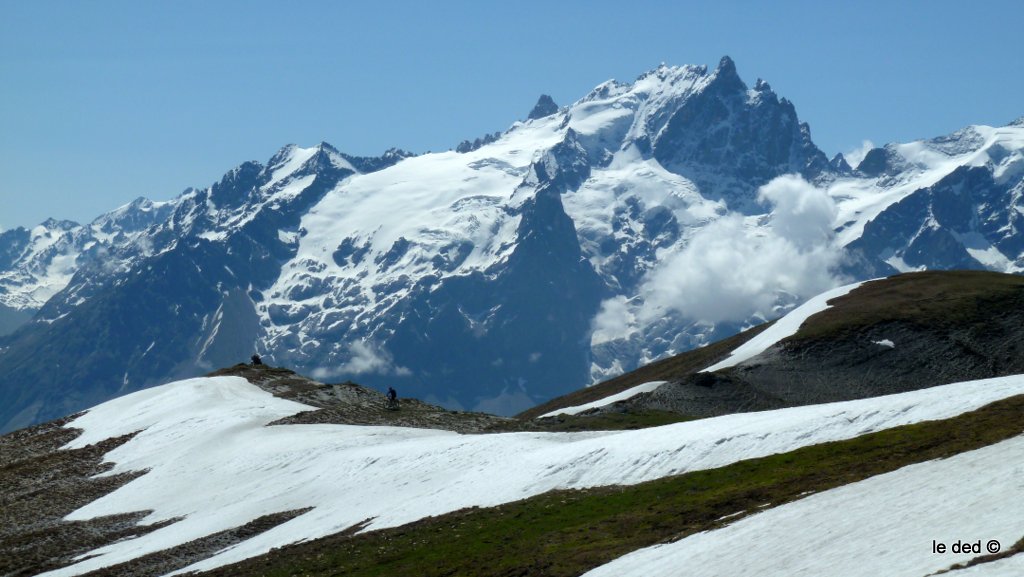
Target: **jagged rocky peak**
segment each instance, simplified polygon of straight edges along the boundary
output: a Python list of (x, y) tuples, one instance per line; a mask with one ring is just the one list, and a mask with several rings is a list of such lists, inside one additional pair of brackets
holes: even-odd
[(44, 238), (56, 238), (66, 234), (81, 230), (83, 226), (79, 223), (74, 221), (63, 219), (55, 219), (51, 217), (47, 219), (38, 225), (29, 229), (31, 239)]
[(696, 182), (707, 197), (725, 199), (732, 209), (743, 211), (756, 209), (756, 188), (781, 175), (796, 172), (811, 180), (832, 170), (827, 158), (812, 142), (808, 126), (799, 121), (794, 105), (784, 98), (779, 98), (765, 81), (759, 81), (751, 91), (740, 78), (732, 58), (723, 56), (713, 74), (691, 78), (691, 86), (682, 98), (666, 100), (667, 109), (650, 117), (655, 123), (648, 127), (654, 156), (663, 166)]
[[(578, 102), (581, 103), (597, 100), (602, 100), (629, 90), (631, 85), (612, 79), (600, 84)], [(638, 80), (642, 79), (646, 75), (641, 75)], [(652, 74), (651, 72), (646, 74)]]
[(271, 168), (278, 166), (287, 162), (293, 157), (300, 148), (296, 143), (289, 143), (280, 148), (271, 158), (268, 163), (268, 167)]
[(890, 176), (899, 172), (905, 163), (902, 157), (894, 150), (889, 147), (882, 148), (877, 147), (868, 151), (860, 163), (857, 167), (858, 172), (865, 176), (872, 177), (877, 177), (885, 175)]
[[(704, 65), (692, 65), (672, 66), (661, 63), (658, 67), (654, 69), (639, 75), (636, 82), (639, 83), (643, 80), (654, 78), (661, 81), (666, 81), (670, 84), (680, 79), (693, 77), (708, 76), (708, 68)], [(598, 87), (628, 87), (628, 85), (622, 84), (612, 80)]]
[(341, 153), (333, 146), (325, 141), (321, 141), (317, 146), (318, 151), (337, 154)]
[(842, 153), (837, 153), (828, 164), (838, 173), (844, 175), (850, 174), (853, 170), (846, 158)]
[(49, 230), (56, 230), (67, 231), (80, 226), (78, 223), (70, 220), (62, 219), (59, 220), (51, 217), (42, 222), (40, 225), (41, 226)]
[(930, 149), (948, 156), (953, 156), (976, 151), (984, 147), (989, 140), (985, 131), (979, 130), (980, 127), (972, 125), (961, 129), (949, 134), (937, 137), (924, 141), (925, 145)]
[(355, 167), (335, 148), (326, 142), (322, 142), (315, 147), (312, 155), (303, 163), (301, 168), (295, 173), (300, 176), (312, 174), (320, 174), (338, 171), (356, 172)]
[(392, 147), (385, 151), (385, 153), (379, 158), (388, 160), (392, 159), (401, 160), (407, 158), (415, 157), (416, 154), (396, 147)]
[(315, 152), (312, 158), (321, 164), (331, 162), (337, 158), (341, 158), (341, 153), (333, 146), (325, 141), (321, 141), (315, 148)]
[(239, 206), (249, 201), (253, 190), (263, 170), (263, 166), (259, 162), (253, 161), (247, 161), (236, 167), (224, 175), (220, 181), (212, 186), (210, 190), (210, 197), (217, 206), (230, 207)]
[(551, 96), (546, 94), (542, 94), (526, 119), (531, 120), (547, 117), (558, 112), (559, 108)]
[(740, 78), (737, 71), (735, 63), (728, 55), (722, 57), (714, 73), (712, 82), (717, 84), (727, 90), (737, 90), (746, 91), (746, 86)]
[(359, 172), (364, 174), (378, 171), (390, 167), (407, 158), (411, 158), (417, 156), (416, 154), (399, 148), (392, 147), (385, 151), (382, 156), (374, 157), (366, 157), (354, 156), (343, 153), (340, 155), (347, 161)]
[(472, 141), (464, 140), (455, 148), (456, 152), (461, 153), (471, 152), (498, 140), (502, 136), (503, 132), (497, 131), (491, 134), (487, 134), (482, 137), (478, 137)]
[(712, 93), (722, 98), (745, 99), (748, 103), (756, 105), (762, 103), (780, 107), (795, 119), (796, 115), (795, 106), (785, 98), (780, 98), (773, 90), (768, 82), (758, 77), (753, 88), (749, 89), (739, 75), (734, 61), (727, 55), (722, 57), (715, 71), (709, 76), (707, 90)]
[(587, 151), (579, 142), (577, 133), (569, 127), (563, 140), (544, 154), (540, 160), (532, 166), (536, 180), (540, 184), (552, 184), (557, 181), (562, 191), (576, 189), (590, 176), (591, 171)]
[(315, 146), (308, 148), (303, 148), (293, 144), (289, 144), (278, 151), (270, 160), (264, 172), (272, 185), (283, 181), (289, 176), (301, 177), (316, 174), (343, 172), (365, 172), (355, 167), (348, 157), (326, 142), (321, 142)]
[[(672, 66), (662, 63), (656, 68), (641, 74), (632, 85), (609, 81), (595, 88), (583, 101), (609, 97), (617, 93), (630, 92), (646, 96), (669, 106), (675, 106), (700, 93), (712, 93), (723, 97), (732, 96), (746, 99), (748, 88), (739, 77), (733, 60), (727, 56), (723, 56), (715, 70), (709, 72), (708, 65), (690, 65)], [(754, 89), (775, 96), (767, 82), (759, 80)]]

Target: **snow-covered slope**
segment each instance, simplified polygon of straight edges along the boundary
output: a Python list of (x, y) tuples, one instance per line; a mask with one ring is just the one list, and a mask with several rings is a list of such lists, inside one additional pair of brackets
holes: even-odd
[[(1024, 435), (994, 445), (941, 460), (920, 463), (761, 512), (714, 531), (695, 534), (677, 542), (638, 551), (585, 574), (589, 577), (674, 577), (684, 571), (686, 575), (715, 577), (722, 576), (788, 577), (798, 575), (922, 577), (981, 556), (1009, 548), (1024, 535)], [(979, 565), (968, 571), (955, 571), (951, 575), (1019, 576), (1024, 572), (1024, 555), (1016, 555), (1004, 560)], [(952, 551), (956, 542), (980, 545), (980, 551)], [(946, 548), (939, 554), (937, 544)]]
[(1024, 393), (1024, 377), (1017, 376), (956, 384), (886, 397), (724, 417), (628, 432), (463, 435), (437, 430), (333, 425), (264, 425), (308, 407), (273, 397), (238, 377), (197, 378), (148, 389), (100, 405), (67, 425), (85, 430), (68, 448), (77, 447), (141, 430), (134, 438), (105, 456), (116, 465), (108, 474), (146, 470), (146, 474), (70, 515), (70, 520), (150, 509), (146, 524), (182, 518), (165, 527), (97, 549), (78, 563), (48, 575), (72, 575), (131, 559), (245, 523), (265, 514), (313, 507), (310, 511), (190, 567), (196, 569), (214, 567), (264, 553), (271, 548), (342, 531), (370, 519), (364, 530), (388, 527), (471, 506), (493, 506), (556, 489), (637, 483), (682, 472), (709, 468), (818, 443), (847, 438), (903, 424), (955, 416), (995, 400)]
[(626, 390), (588, 403), (558, 409), (543, 414), (536, 418), (552, 417), (558, 415), (575, 415), (593, 409), (606, 406), (616, 402), (628, 399), (640, 394), (654, 391), (667, 381), (649, 381)]

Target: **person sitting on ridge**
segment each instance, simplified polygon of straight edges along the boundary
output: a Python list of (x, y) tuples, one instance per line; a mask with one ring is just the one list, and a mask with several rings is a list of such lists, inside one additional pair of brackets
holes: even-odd
[(261, 358), (258, 354), (253, 354), (251, 358), (251, 364), (254, 366), (259, 366), (263, 364)]

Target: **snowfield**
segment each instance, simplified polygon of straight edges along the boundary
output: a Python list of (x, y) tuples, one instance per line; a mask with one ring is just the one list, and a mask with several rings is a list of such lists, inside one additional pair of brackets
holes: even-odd
[[(97, 406), (68, 425), (85, 431), (66, 448), (81, 447), (115, 436), (141, 430), (135, 438), (105, 456), (116, 465), (109, 474), (148, 469), (148, 473), (69, 515), (71, 521), (141, 510), (153, 510), (143, 523), (184, 518), (164, 528), (91, 551), (79, 563), (46, 575), (74, 575), (122, 562), (243, 524), (264, 515), (308, 507), (313, 510), (181, 571), (208, 569), (265, 553), (271, 548), (332, 534), (370, 519), (367, 530), (396, 526), (466, 507), (498, 505), (556, 489), (637, 483), (688, 471), (718, 467), (739, 461), (915, 422), (954, 416), (1002, 398), (1024, 393), (1024, 375), (947, 385), (903, 394), (846, 402), (726, 416), (637, 431), (614, 432), (463, 435), (445, 431), (378, 426), (300, 425), (264, 426), (275, 420), (310, 408), (274, 397), (238, 377), (197, 378), (148, 389)], [(1003, 466), (1017, 466), (1017, 492), (1023, 471), (1003, 454)], [(935, 539), (955, 538), (935, 531)], [(963, 536), (975, 538), (966, 524)], [(944, 477), (961, 483), (960, 475)]]
[[(808, 497), (748, 517), (718, 530), (696, 534), (676, 542), (636, 551), (584, 575), (590, 577), (723, 576), (791, 577), (800, 575), (922, 577), (981, 555), (973, 553), (953, 553), (948, 550), (955, 542), (980, 542), (983, 555), (990, 541), (995, 539), (1004, 551), (1024, 535), (1024, 437), (1019, 436), (1001, 443), (945, 459), (920, 463)], [(1024, 554), (984, 565), (950, 575), (1024, 576)], [(933, 541), (947, 545), (946, 553), (933, 552)]]

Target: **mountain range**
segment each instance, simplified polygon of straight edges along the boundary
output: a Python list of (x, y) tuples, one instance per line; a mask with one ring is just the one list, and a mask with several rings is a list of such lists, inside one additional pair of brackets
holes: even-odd
[(814, 297), (777, 320), (572, 393), (516, 418), (449, 410), (406, 396), (393, 411), (379, 392), (352, 382), (325, 384), (280, 367), (242, 364), (121, 396), (77, 414), (0, 436), (0, 575), (417, 575), (544, 576), (799, 575), (924, 577), (938, 573), (989, 577), (1019, 575), (1024, 565), (1024, 510), (1020, 472), (1024, 449), (1024, 376), (1020, 375), (1024, 276), (975, 271), (929, 271), (846, 285)]
[(872, 149), (861, 159), (829, 158), (815, 146), (795, 107), (761, 79), (748, 86), (727, 56), (716, 66), (660, 66), (628, 84), (609, 80), (567, 107), (543, 96), (527, 117), (503, 132), (463, 142), (453, 151), (417, 155), (394, 149), (378, 157), (354, 157), (323, 143), (309, 148), (287, 145), (266, 162), (244, 162), (208, 188), (190, 189), (168, 202), (138, 200), (84, 225), (57, 220), (0, 234), (0, 357), (0, 432), (56, 418), (123, 394), (230, 365), (256, 354), (322, 380), (353, 378), (377, 388), (389, 385), (433, 404), (507, 415), (779, 316), (812, 296), (844, 283), (913, 270), (963, 268), (1018, 272), (1023, 268), (1024, 118), (1003, 127), (971, 126), (947, 136)]

